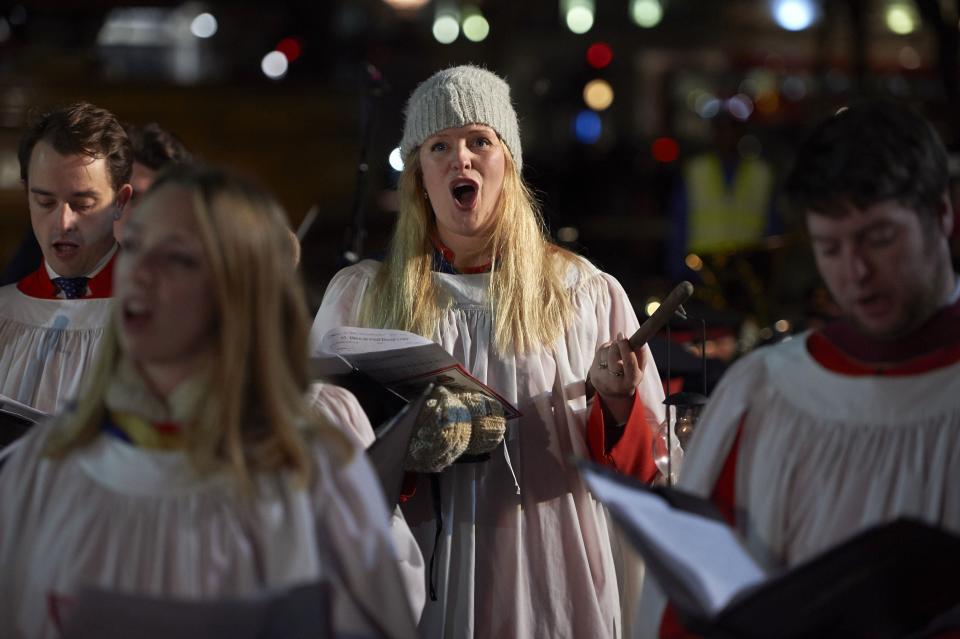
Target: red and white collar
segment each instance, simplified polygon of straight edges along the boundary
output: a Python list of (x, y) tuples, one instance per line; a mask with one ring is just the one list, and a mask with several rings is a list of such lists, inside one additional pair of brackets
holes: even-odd
[[(16, 287), (25, 295), (36, 298), (45, 299), (63, 299), (58, 295), (57, 290), (51, 280), (59, 275), (43, 260), (39, 268), (19, 281)], [(113, 269), (117, 252), (117, 244), (112, 248), (87, 276), (91, 279), (87, 282), (88, 292), (84, 299), (95, 299), (112, 297), (112, 291)]]
[(920, 327), (906, 336), (893, 340), (879, 340), (864, 335), (848, 322), (839, 321), (826, 326), (823, 330), (811, 333), (807, 339), (807, 350), (816, 361), (826, 368), (838, 373), (857, 376), (870, 375), (899, 376), (928, 372), (960, 361), (960, 296), (953, 294), (951, 303), (940, 309)]

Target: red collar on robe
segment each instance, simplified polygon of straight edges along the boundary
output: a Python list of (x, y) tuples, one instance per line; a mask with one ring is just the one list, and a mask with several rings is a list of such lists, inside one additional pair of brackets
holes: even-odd
[[(52, 282), (46, 268), (45, 261), (42, 261), (39, 269), (20, 280), (17, 284), (17, 288), (24, 294), (30, 297), (45, 299), (58, 299), (56, 287)], [(112, 291), (113, 269), (117, 254), (116, 251), (107, 263), (94, 277), (90, 278), (87, 284), (89, 294), (81, 299), (95, 299), (112, 297)]]
[(441, 255), (444, 261), (448, 263), (451, 269), (460, 274), (477, 274), (490, 272), (492, 265), (492, 261), (489, 261), (484, 264), (474, 267), (466, 267), (454, 268), (455, 257), (455, 253), (441, 241), (435, 233), (432, 233), (430, 238), (435, 248)]
[(826, 368), (838, 373), (857, 376), (870, 375), (901, 376), (928, 372), (960, 361), (960, 299), (953, 304), (940, 309), (920, 327), (904, 337), (891, 340), (881, 340), (864, 335), (848, 322), (842, 321), (835, 322), (808, 337), (807, 348), (816, 361)]

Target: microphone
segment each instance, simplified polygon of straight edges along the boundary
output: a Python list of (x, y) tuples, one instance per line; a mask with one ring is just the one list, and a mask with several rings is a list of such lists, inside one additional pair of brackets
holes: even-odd
[(666, 324), (674, 313), (682, 309), (682, 304), (692, 295), (694, 288), (690, 282), (684, 281), (675, 287), (663, 301), (659, 307), (637, 330), (629, 339), (631, 349), (636, 350), (643, 346), (651, 338)]

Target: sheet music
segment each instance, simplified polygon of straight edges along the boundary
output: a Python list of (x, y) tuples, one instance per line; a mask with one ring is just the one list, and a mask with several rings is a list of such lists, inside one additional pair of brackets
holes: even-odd
[(674, 508), (656, 493), (635, 489), (618, 482), (610, 477), (587, 468), (582, 468), (583, 475), (596, 498), (621, 516), (624, 521), (649, 542), (661, 559), (672, 567), (677, 577), (690, 585), (704, 609), (712, 615), (720, 611), (741, 591), (766, 580), (766, 575), (747, 552), (732, 529), (723, 523)]

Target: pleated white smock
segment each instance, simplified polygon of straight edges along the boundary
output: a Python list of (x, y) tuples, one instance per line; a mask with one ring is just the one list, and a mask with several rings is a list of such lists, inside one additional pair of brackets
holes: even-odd
[[(465, 365), (466, 369), (518, 407), (524, 416), (509, 422), (505, 443), (487, 462), (454, 464), (438, 476), (443, 527), (438, 548), (433, 547), (437, 529), (430, 480), (421, 475), (415, 495), (403, 508), (429, 566), (432, 554), (437, 601), (428, 600), (420, 625), (423, 638), (548, 638), (620, 637), (623, 632), (616, 564), (620, 550), (603, 507), (592, 498), (571, 461), (572, 457), (589, 457), (585, 434), (588, 407), (584, 382), (597, 348), (620, 332), (629, 335), (637, 328), (637, 318), (619, 282), (582, 260), (569, 270), (567, 280), (573, 305), (574, 319), (562, 338), (538, 352), (498, 354), (492, 344), (492, 316), (487, 295), (489, 274), (433, 274), (453, 303), (442, 316), (432, 338)], [(340, 271), (330, 283), (310, 334), (314, 346), (326, 331), (337, 326), (356, 326), (361, 301), (380, 264), (369, 260)], [(663, 392), (653, 359), (647, 351), (644, 379), (638, 391), (657, 422), (663, 420)]]
[(0, 288), (0, 394), (47, 413), (52, 413), (62, 408), (63, 403), (77, 394), (84, 374), (92, 365), (98, 344), (108, 322), (112, 305), (112, 298), (67, 299), (45, 299), (29, 296), (20, 291), (15, 283)]
[[(340, 428), (354, 443), (360, 449), (367, 449), (375, 440), (375, 432), (366, 414), (353, 394), (345, 388), (323, 383), (311, 384), (308, 394), (308, 402), (332, 424)], [(398, 556), (400, 571), (406, 592), (411, 604), (414, 618), (419, 620), (426, 600), (425, 569), (423, 555), (398, 505), (394, 510), (390, 520), (391, 535)]]
[(334, 616), (337, 629), (364, 637), (373, 620), (396, 637), (415, 637), (415, 628), (393, 546), (388, 511), (377, 479), (363, 452), (351, 446), (346, 460), (331, 453), (319, 438), (309, 436), (314, 472), (309, 486), (299, 487), (287, 473), (256, 476), (253, 500), (240, 494), (232, 476), (197, 476), (183, 452), (143, 449), (106, 434), (58, 461), (42, 455), (47, 437), (65, 424), (69, 414), (38, 425), (20, 442), (0, 472), (0, 636), (7, 638), (52, 639), (59, 636), (47, 605), (50, 597), (70, 597), (83, 585), (157, 596), (198, 599), (252, 595), (265, 588), (279, 588), (322, 579), (334, 584)]
[[(807, 333), (777, 345), (760, 349), (737, 362), (723, 377), (700, 420), (682, 469), (679, 486), (706, 497), (712, 492), (739, 430), (734, 489), (737, 526), (753, 556), (770, 570), (798, 564), (866, 528), (905, 515), (960, 532), (960, 362), (921, 373), (895, 376), (841, 374), (823, 367), (807, 350)], [(651, 578), (646, 581), (638, 616), (636, 637), (656, 637), (664, 604), (663, 597)]]

